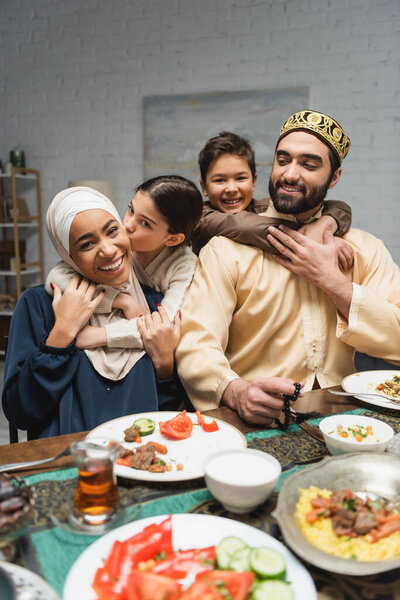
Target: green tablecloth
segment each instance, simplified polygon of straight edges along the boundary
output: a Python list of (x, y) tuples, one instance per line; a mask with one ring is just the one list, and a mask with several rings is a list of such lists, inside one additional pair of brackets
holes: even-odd
[[(190, 481), (163, 484), (129, 480), (118, 480), (121, 500), (131, 506), (126, 509), (126, 522), (136, 512), (138, 502), (142, 506), (138, 519), (164, 514), (188, 512), (224, 516), (244, 522), (279, 538), (279, 530), (270, 515), (275, 505), (278, 491), (283, 479), (303, 466), (291, 466), (296, 462), (322, 457), (327, 454), (325, 445), (309, 436), (294, 423), (285, 431), (267, 429), (245, 435), (249, 447), (262, 450), (275, 456), (281, 464), (284, 471), (273, 494), (264, 505), (247, 515), (236, 515), (227, 512), (208, 492), (203, 478)], [(62, 597), (62, 589), (67, 573), (76, 559), (97, 537), (72, 534), (54, 526), (49, 520), (49, 510), (64, 498), (71, 498), (76, 487), (77, 469), (71, 468), (25, 477), (26, 482), (36, 485), (37, 497), (33, 526), (24, 540), (22, 557), (28, 567), (40, 573)], [(306, 564), (313, 577), (321, 600), (399, 600), (400, 574), (392, 571), (383, 575), (360, 578), (334, 575)], [(351, 413), (377, 416), (376, 412), (380, 412), (379, 417), (389, 423), (396, 431), (400, 431), (399, 415), (393, 411), (376, 411), (359, 409)], [(308, 421), (314, 425), (318, 425), (319, 419)]]

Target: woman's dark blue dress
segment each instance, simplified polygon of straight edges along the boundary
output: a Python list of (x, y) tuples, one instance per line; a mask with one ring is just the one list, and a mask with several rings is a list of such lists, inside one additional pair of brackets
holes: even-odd
[[(186, 399), (184, 391), (176, 376), (165, 382), (157, 382), (150, 357), (146, 354), (137, 362), (125, 378), (118, 381), (108, 380), (97, 373), (84, 352), (76, 347), (74, 343), (65, 348), (47, 347), (45, 342), (54, 324), (54, 316), (51, 297), (47, 294), (43, 286), (34, 286), (25, 291), (18, 302), (11, 320), (2, 399), (4, 413), (13, 426), (28, 432), (28, 439), (53, 436), (75, 432), (89, 430), (108, 420), (133, 413), (178, 409)], [(156, 304), (162, 299), (162, 295), (148, 287), (142, 286), (151, 311), (157, 310)]]

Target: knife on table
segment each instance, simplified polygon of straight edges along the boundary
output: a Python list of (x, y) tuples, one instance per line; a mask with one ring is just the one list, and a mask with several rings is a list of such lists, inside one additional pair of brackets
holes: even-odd
[(302, 413), (297, 411), (291, 406), (290, 412), (294, 420), (294, 423), (309, 435), (315, 439), (321, 442), (325, 443), (323, 435), (319, 428), (310, 424), (305, 420), (308, 418), (313, 418), (322, 417), (321, 413), (314, 412), (306, 413)]
[(309, 425), (311, 424), (306, 422), (308, 421), (303, 421), (303, 423), (296, 423), (299, 427), (309, 435), (320, 442), (324, 442), (325, 443), (324, 437), (319, 429), (313, 425)]

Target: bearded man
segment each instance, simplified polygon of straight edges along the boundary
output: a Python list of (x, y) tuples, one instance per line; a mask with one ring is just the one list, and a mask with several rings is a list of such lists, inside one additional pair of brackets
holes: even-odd
[[(214, 237), (202, 250), (188, 296), (182, 308), (182, 335), (176, 354), (179, 375), (195, 408), (201, 410), (216, 408), (222, 402), (238, 412), (243, 419), (251, 423), (268, 425), (279, 416), (283, 406), (282, 394), (293, 395), (295, 381), (300, 382), (305, 390), (336, 385), (354, 370), (355, 349), (400, 365), (400, 273), (381, 241), (361, 230), (352, 229), (343, 237), (353, 248), (355, 265), (344, 274), (338, 266), (337, 248), (329, 227), (324, 233), (324, 242), (321, 244), (282, 226), (278, 229), (271, 228), (268, 238), (281, 255), (269, 255), (254, 247), (243, 245), (223, 237)], [(337, 184), (342, 174), (341, 164), (350, 147), (350, 141), (340, 125), (332, 118), (319, 112), (306, 110), (294, 114), (283, 124), (276, 148), (269, 186), (272, 201), (265, 216), (307, 223), (319, 217), (326, 192)]]

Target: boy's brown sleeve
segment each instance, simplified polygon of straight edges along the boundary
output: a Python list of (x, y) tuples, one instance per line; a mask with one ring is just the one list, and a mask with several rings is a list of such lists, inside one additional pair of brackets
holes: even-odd
[(335, 233), (336, 236), (343, 236), (349, 229), (351, 225), (352, 219), (352, 210), (350, 206), (346, 203), (341, 201), (334, 200), (330, 200), (323, 203), (322, 213), (323, 217), (328, 215), (335, 219), (338, 227), (337, 231)]
[(201, 219), (192, 236), (192, 249), (197, 255), (203, 246), (214, 236), (219, 235), (227, 237), (241, 243), (255, 246), (265, 251), (277, 254), (276, 250), (267, 240), (268, 227), (272, 225), (276, 227), (281, 224), (285, 225), (293, 229), (297, 229), (301, 226), (297, 222), (276, 219), (245, 211), (235, 214), (223, 213), (208, 207), (204, 207)]

